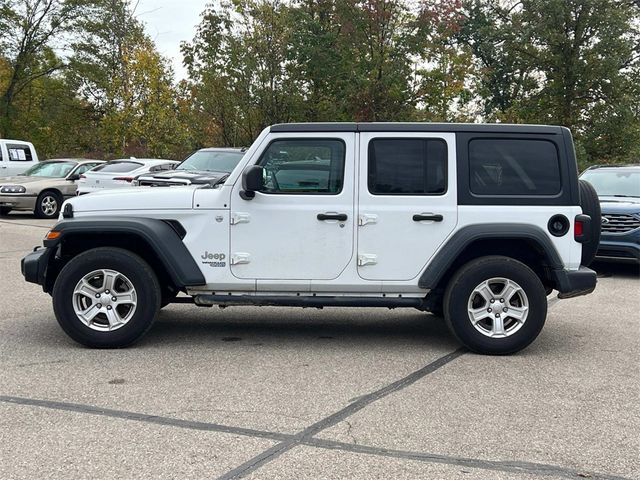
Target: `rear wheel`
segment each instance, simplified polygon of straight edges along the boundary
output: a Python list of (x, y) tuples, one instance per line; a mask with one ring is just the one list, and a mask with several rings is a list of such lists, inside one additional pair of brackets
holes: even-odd
[(545, 323), (547, 311), (547, 301), (544, 287), (538, 277), (529, 267), (511, 257), (489, 256), (471, 261), (459, 269), (448, 284), (444, 300), (444, 313), (448, 326), (461, 343), (474, 352), (485, 354), (510, 354), (522, 350), (535, 340)]
[(50, 191), (45, 191), (40, 194), (37, 199), (34, 213), (39, 218), (55, 218), (58, 216), (63, 200), (60, 194)]
[(584, 180), (579, 180), (580, 204), (583, 214), (591, 216), (591, 228), (590, 237), (582, 245), (581, 265), (588, 266), (594, 261), (599, 244), (601, 232), (601, 209), (597, 193), (593, 186), (588, 182)]
[(146, 262), (135, 254), (123, 249), (107, 247), (103, 247), (90, 250), (78, 255), (68, 262), (57, 277), (52, 294), (55, 315), (62, 328), (72, 339), (86, 346), (101, 348), (115, 348), (127, 346), (142, 337), (151, 326), (160, 308), (160, 288), (155, 274)]

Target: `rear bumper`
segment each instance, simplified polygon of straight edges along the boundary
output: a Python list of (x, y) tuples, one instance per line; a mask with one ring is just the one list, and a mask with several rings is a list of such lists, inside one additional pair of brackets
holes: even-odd
[(597, 277), (596, 272), (586, 267), (582, 266), (577, 270), (554, 270), (554, 275), (557, 289), (559, 292), (558, 298), (571, 298), (588, 294), (594, 291), (597, 281)]
[(41, 285), (44, 289), (46, 282), (46, 275), (50, 257), (55, 249), (36, 247), (36, 249), (24, 257), (21, 261), (21, 270), (24, 277), (27, 282)]

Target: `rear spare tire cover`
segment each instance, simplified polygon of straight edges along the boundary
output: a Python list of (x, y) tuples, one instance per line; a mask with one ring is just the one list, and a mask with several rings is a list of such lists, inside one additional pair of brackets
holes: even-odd
[(582, 251), (581, 264), (588, 267), (594, 259), (598, 248), (601, 232), (601, 209), (599, 199), (596, 191), (590, 183), (584, 180), (579, 180), (580, 205), (582, 209), (583, 214), (590, 216), (591, 220), (591, 227), (590, 236), (582, 245)]

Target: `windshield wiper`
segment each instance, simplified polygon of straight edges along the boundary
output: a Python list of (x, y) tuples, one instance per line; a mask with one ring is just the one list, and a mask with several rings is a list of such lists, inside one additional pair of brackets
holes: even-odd
[(216, 186), (225, 182), (230, 175), (231, 174), (226, 174), (214, 181), (209, 183), (209, 184), (212, 188)]
[(615, 194), (614, 194), (612, 195), (607, 195), (610, 196), (614, 197), (631, 198), (640, 198), (640, 196), (634, 195)]

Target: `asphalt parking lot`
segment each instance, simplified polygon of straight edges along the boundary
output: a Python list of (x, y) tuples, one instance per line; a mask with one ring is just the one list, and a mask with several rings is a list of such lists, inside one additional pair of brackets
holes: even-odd
[(481, 357), (460, 349), (439, 319), (413, 310), (240, 308), (207, 309), (175, 304), (164, 309), (151, 332), (136, 347), (112, 351), (84, 349), (67, 338), (55, 321), (48, 295), (22, 279), (18, 260), (41, 240), (51, 222), (14, 214), (0, 220), (0, 479), (63, 478), (276, 478), (435, 479), (640, 478), (640, 279), (634, 267), (599, 264), (600, 280), (595, 294), (571, 300), (550, 300), (549, 319), (538, 341), (520, 354), (508, 357)]

